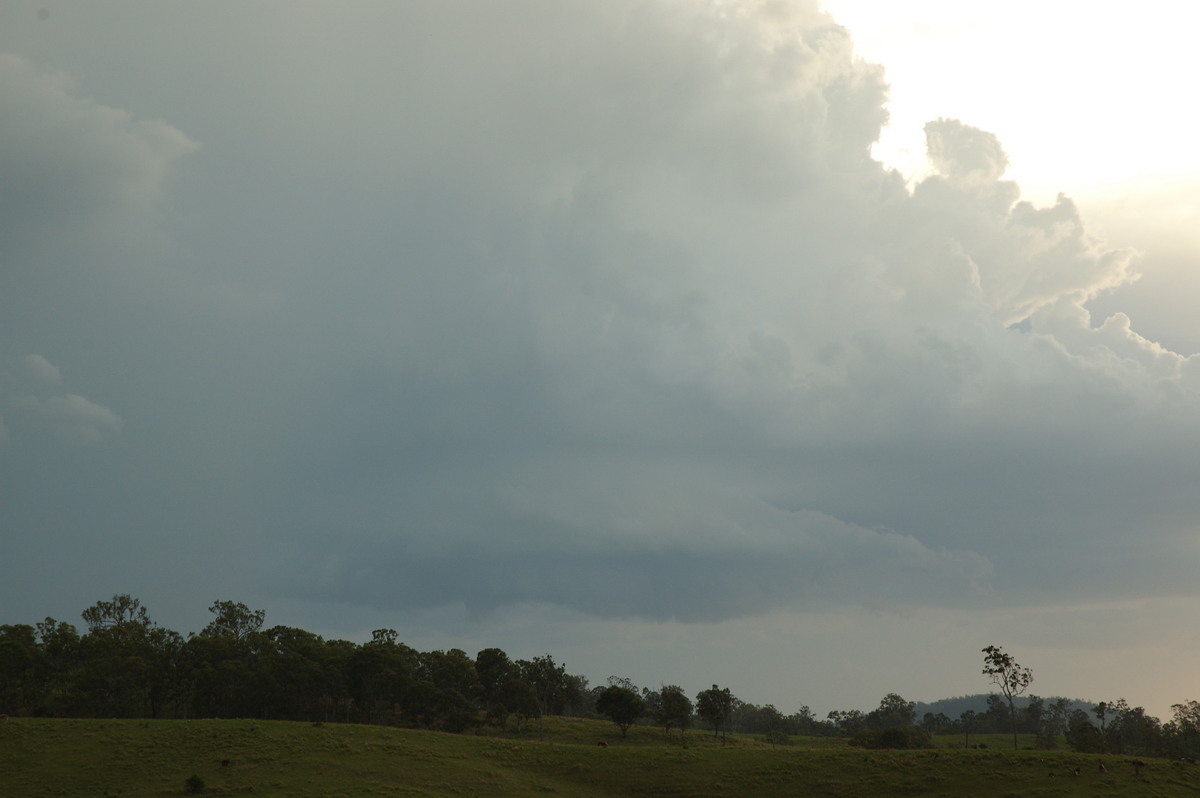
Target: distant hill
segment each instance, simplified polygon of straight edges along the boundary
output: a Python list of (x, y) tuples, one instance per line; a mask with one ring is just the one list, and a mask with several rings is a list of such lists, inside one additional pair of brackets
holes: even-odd
[[(942, 713), (952, 720), (957, 719), (966, 711), (971, 710), (980, 713), (987, 711), (989, 693), (941, 699), (933, 702), (916, 702), (916, 714), (918, 721), (927, 713)], [(1068, 712), (1080, 709), (1090, 714), (1095, 702), (1078, 699), (1068, 699), (1070, 705)], [(1015, 705), (1022, 708), (1028, 705), (1029, 699), (1026, 695), (1015, 698)], [(1041, 697), (1044, 703), (1048, 705), (1058, 700), (1057, 696)]]

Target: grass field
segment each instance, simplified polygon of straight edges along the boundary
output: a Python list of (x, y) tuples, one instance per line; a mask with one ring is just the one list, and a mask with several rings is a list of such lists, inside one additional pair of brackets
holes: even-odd
[(661, 730), (635, 726), (624, 741), (610, 723), (570, 718), (547, 718), (544, 730), (515, 735), (455, 735), (367, 726), (231, 720), (154, 721), (11, 718), (0, 722), (0, 795), (10, 798), (53, 796), (65, 798), (146, 798), (186, 794), (185, 781), (194, 774), (204, 781), (203, 795), (350, 798), (365, 796), (829, 796), (1193, 796), (1200, 794), (1200, 765), (1154, 760), (1137, 776), (1126, 758), (1022, 750), (941, 748), (921, 751), (862, 751), (838, 741), (804, 739), (778, 749), (752, 739), (731, 737), (727, 745), (700, 731), (665, 738)]

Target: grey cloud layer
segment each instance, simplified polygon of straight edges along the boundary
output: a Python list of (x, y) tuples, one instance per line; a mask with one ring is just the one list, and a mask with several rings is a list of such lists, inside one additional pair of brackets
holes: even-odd
[[(960, 606), (1004, 596), (1094, 591), (1121, 562), (1122, 590), (1191, 591), (1178, 568), (1195, 500), (1178, 488), (1195, 474), (1196, 363), (1145, 340), (1121, 315), (1093, 327), (1086, 301), (1136, 278), (1136, 253), (1096, 241), (1067, 197), (1047, 209), (1020, 202), (996, 137), (950, 119), (926, 127), (934, 174), (912, 190), (868, 156), (886, 116), (882, 69), (854, 58), (848, 35), (812, 4), (601, 3), (585, 7), (523, 1), (509, 4), (354, 4), (346, 10), (249, 11), (215, 57), (201, 40), (177, 42), (180, 56), (209, 64), (190, 106), (165, 96), (149, 122), (91, 100), (28, 59), (5, 57), (0, 169), (26, 187), (4, 221), (8, 289), (0, 294), (2, 369), (42, 385), (5, 387), (3, 477), (23, 492), (0, 520), (23, 537), (17, 554), (48, 560), (35, 533), (52, 523), (45, 547), (80, 538), (131, 555), (67, 563), (86, 602), (151, 566), (211, 602), (210, 573), (231, 588), (397, 609), (459, 603), (479, 612), (507, 604), (543, 601), (602, 616), (708, 620), (831, 602)], [(37, 418), (92, 446), (84, 462), (39, 436)], [(1107, 551), (1063, 574), (1053, 566), (1086, 545)], [(272, 28), (296, 45), (262, 51)], [(52, 488), (41, 481), (59, 465), (65, 480)]]

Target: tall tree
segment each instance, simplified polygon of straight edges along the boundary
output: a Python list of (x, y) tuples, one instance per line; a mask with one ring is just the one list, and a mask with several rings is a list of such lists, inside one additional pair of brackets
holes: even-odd
[(480, 687), (480, 694), (486, 716), (489, 720), (504, 726), (510, 710), (506, 699), (514, 695), (516, 690), (510, 690), (510, 683), (518, 677), (520, 671), (504, 651), (498, 648), (487, 648), (478, 652), (475, 661), (475, 668)]
[(656, 692), (643, 688), (642, 695), (646, 708), (646, 715), (664, 729), (664, 733), (668, 735), (671, 727), (676, 726), (682, 731), (687, 729), (693, 710), (693, 705), (681, 687), (674, 685), (666, 685)]
[(714, 684), (711, 688), (700, 692), (697, 696), (696, 707), (697, 713), (714, 727), (714, 735), (721, 733), (723, 740), (729, 720), (733, 714), (736, 700), (728, 688), (720, 688)]
[(149, 627), (151, 623), (146, 609), (139, 600), (127, 594), (116, 594), (111, 601), (99, 601), (81, 613), (90, 633), (110, 628), (136, 626)]
[(122, 717), (160, 716), (165, 704), (179, 693), (179, 668), (183, 639), (178, 633), (156, 626), (139, 600), (126, 594), (118, 594), (110, 601), (99, 601), (81, 614), (90, 631), (81, 641), (82, 653), (80, 683), (93, 714)]
[(1025, 692), (1033, 680), (1032, 671), (1019, 665), (1013, 657), (996, 646), (989, 646), (981, 650), (984, 655), (984, 667), (982, 673), (990, 678), (991, 682), (999, 687), (1007, 701), (1011, 718), (1014, 748), (1018, 749), (1017, 734), (1017, 717), (1014, 697)]
[(265, 610), (251, 611), (244, 603), (228, 601), (215, 601), (208, 609), (215, 617), (200, 634), (204, 636), (229, 636), (239, 640), (260, 630), (265, 620)]
[(49, 714), (72, 713), (76, 711), (78, 696), (77, 687), (82, 653), (80, 637), (75, 625), (48, 617), (43, 621), (36, 624), (40, 659), (43, 669), (40, 679), (44, 704), (44, 711)]
[(1173, 717), (1169, 724), (1173, 756), (1195, 759), (1200, 752), (1200, 702), (1193, 700), (1175, 704), (1171, 706)]
[(520, 672), (520, 678), (532, 688), (545, 714), (554, 715), (561, 715), (568, 704), (576, 702), (579, 696), (574, 693), (579, 683), (567, 673), (565, 664), (557, 664), (550, 654), (545, 654), (530, 661), (520, 660), (516, 663)]
[(15, 712), (19, 710), (24, 714), (33, 711), (41, 701), (41, 691), (38, 687), (39, 654), (35, 628), (26, 624), (10, 625), (0, 625), (0, 711)]
[(351, 695), (357, 708), (362, 712), (367, 723), (384, 721), (385, 717), (392, 719), (404, 708), (404, 694), (414, 679), (414, 652), (398, 640), (398, 635), (393, 629), (377, 629), (372, 632), (372, 640), (351, 651), (344, 667)]

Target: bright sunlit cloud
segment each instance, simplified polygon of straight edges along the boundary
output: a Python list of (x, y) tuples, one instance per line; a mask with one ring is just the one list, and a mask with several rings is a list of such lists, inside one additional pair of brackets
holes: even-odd
[(909, 176), (924, 173), (923, 123), (939, 116), (953, 117), (996, 133), (1013, 160), (1009, 176), (1020, 184), (1026, 197), (1044, 203), (1065, 189), (1076, 197), (1119, 192), (1130, 183), (1200, 177), (1200, 153), (1196, 136), (1197, 114), (1193, 100), (1195, 75), (1200, 74), (1200, 51), (1194, 40), (1200, 9), (1192, 4), (1161, 0), (1132, 4), (1100, 4), (1078, 0), (1018, 0), (1001, 4), (964, 3), (951, 0), (914, 0), (902, 3), (864, 0), (825, 0), (824, 5), (852, 33), (857, 51), (868, 60), (884, 64), (889, 85), (891, 121), (874, 153)]

